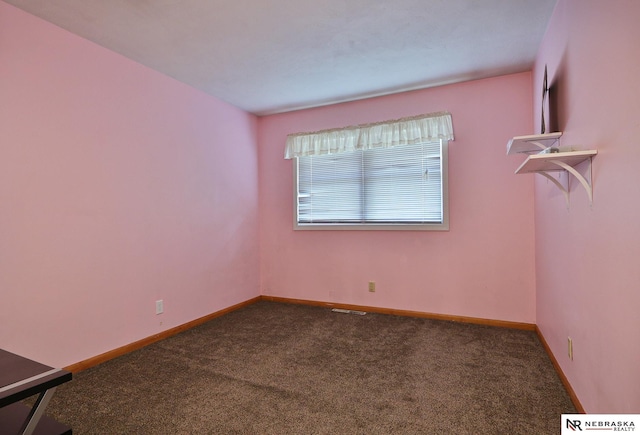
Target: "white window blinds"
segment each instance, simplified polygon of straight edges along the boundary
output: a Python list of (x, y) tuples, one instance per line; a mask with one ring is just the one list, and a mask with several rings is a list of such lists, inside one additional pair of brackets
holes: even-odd
[(446, 141), (439, 140), (390, 148), (379, 148), (340, 153), (299, 157), (297, 161), (297, 223), (301, 225), (328, 224), (434, 224), (446, 229), (446, 197), (443, 193), (446, 182), (442, 165), (446, 160)]

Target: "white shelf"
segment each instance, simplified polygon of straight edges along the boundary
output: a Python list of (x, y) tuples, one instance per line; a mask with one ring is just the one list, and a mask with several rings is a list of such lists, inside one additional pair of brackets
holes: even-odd
[(520, 153), (529, 154), (537, 153), (554, 145), (562, 135), (562, 132), (557, 132), (553, 133), (534, 135), (513, 137), (507, 144), (507, 155)]
[(515, 172), (516, 174), (525, 173), (530, 173), (543, 171), (547, 172), (567, 170), (566, 165), (572, 168), (597, 154), (597, 150), (588, 150), (584, 151), (578, 151), (538, 154), (529, 155), (523, 163)]
[[(516, 174), (529, 173), (538, 173), (544, 176), (555, 184), (563, 193), (568, 207), (569, 203), (569, 191), (568, 176), (565, 185), (549, 173), (552, 172), (565, 171), (573, 175), (580, 183), (584, 188), (589, 198), (590, 203), (592, 203), (593, 197), (591, 181), (591, 160), (593, 156), (597, 155), (597, 150), (586, 150), (582, 151), (577, 151), (550, 153), (535, 154), (529, 155), (519, 168), (515, 172)], [(589, 162), (588, 175), (588, 179), (575, 169), (575, 166), (587, 161)]]
[[(584, 188), (592, 204), (593, 196), (591, 179), (592, 167), (592, 158), (597, 154), (597, 150), (567, 151), (559, 151), (559, 147), (555, 146), (558, 142), (563, 133), (556, 132), (544, 134), (514, 137), (507, 143), (507, 154), (528, 154), (526, 159), (515, 172), (516, 174), (531, 173), (537, 173), (543, 175), (561, 190), (565, 197), (566, 202), (569, 207), (569, 174), (573, 175)], [(575, 167), (584, 162), (588, 162), (588, 169), (584, 177)], [(556, 172), (567, 172), (567, 177), (558, 176), (557, 178), (551, 174)]]

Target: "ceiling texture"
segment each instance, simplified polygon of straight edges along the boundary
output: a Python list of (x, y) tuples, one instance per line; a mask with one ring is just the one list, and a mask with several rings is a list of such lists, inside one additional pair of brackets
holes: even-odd
[(3, 0), (8, 3), (135, 61), (254, 114), (263, 115), (476, 79), (530, 70), (557, 0), (194, 0)]

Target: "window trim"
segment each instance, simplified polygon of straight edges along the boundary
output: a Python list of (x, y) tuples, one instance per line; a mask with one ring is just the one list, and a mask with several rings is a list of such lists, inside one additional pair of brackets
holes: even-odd
[(350, 224), (340, 223), (336, 224), (328, 223), (298, 223), (298, 218), (297, 214), (298, 206), (298, 159), (296, 156), (293, 160), (293, 230), (297, 231), (316, 230), (339, 230), (368, 231), (372, 230), (377, 231), (449, 231), (449, 211), (448, 162), (448, 140), (441, 138), (442, 191), (442, 205), (443, 211), (441, 223), (420, 223), (412, 224), (408, 223), (370, 224), (356, 223)]

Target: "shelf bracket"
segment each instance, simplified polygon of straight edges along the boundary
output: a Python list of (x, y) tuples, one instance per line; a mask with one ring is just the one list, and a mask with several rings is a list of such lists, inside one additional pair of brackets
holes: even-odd
[[(585, 190), (588, 196), (590, 206), (593, 202), (592, 181), (592, 160), (591, 156), (588, 160), (589, 167), (588, 170), (588, 180), (573, 167), (562, 161), (552, 161), (548, 162), (557, 166), (571, 174), (578, 180)], [(567, 181), (567, 188), (564, 187), (557, 179), (546, 172), (540, 171), (539, 173), (552, 181), (563, 193), (568, 207), (569, 205), (569, 181)]]
[(566, 187), (556, 178), (549, 173), (543, 171), (539, 171), (538, 174), (542, 175), (552, 182), (560, 189), (564, 196), (566, 202), (568, 208), (569, 206), (569, 195), (568, 182)]

